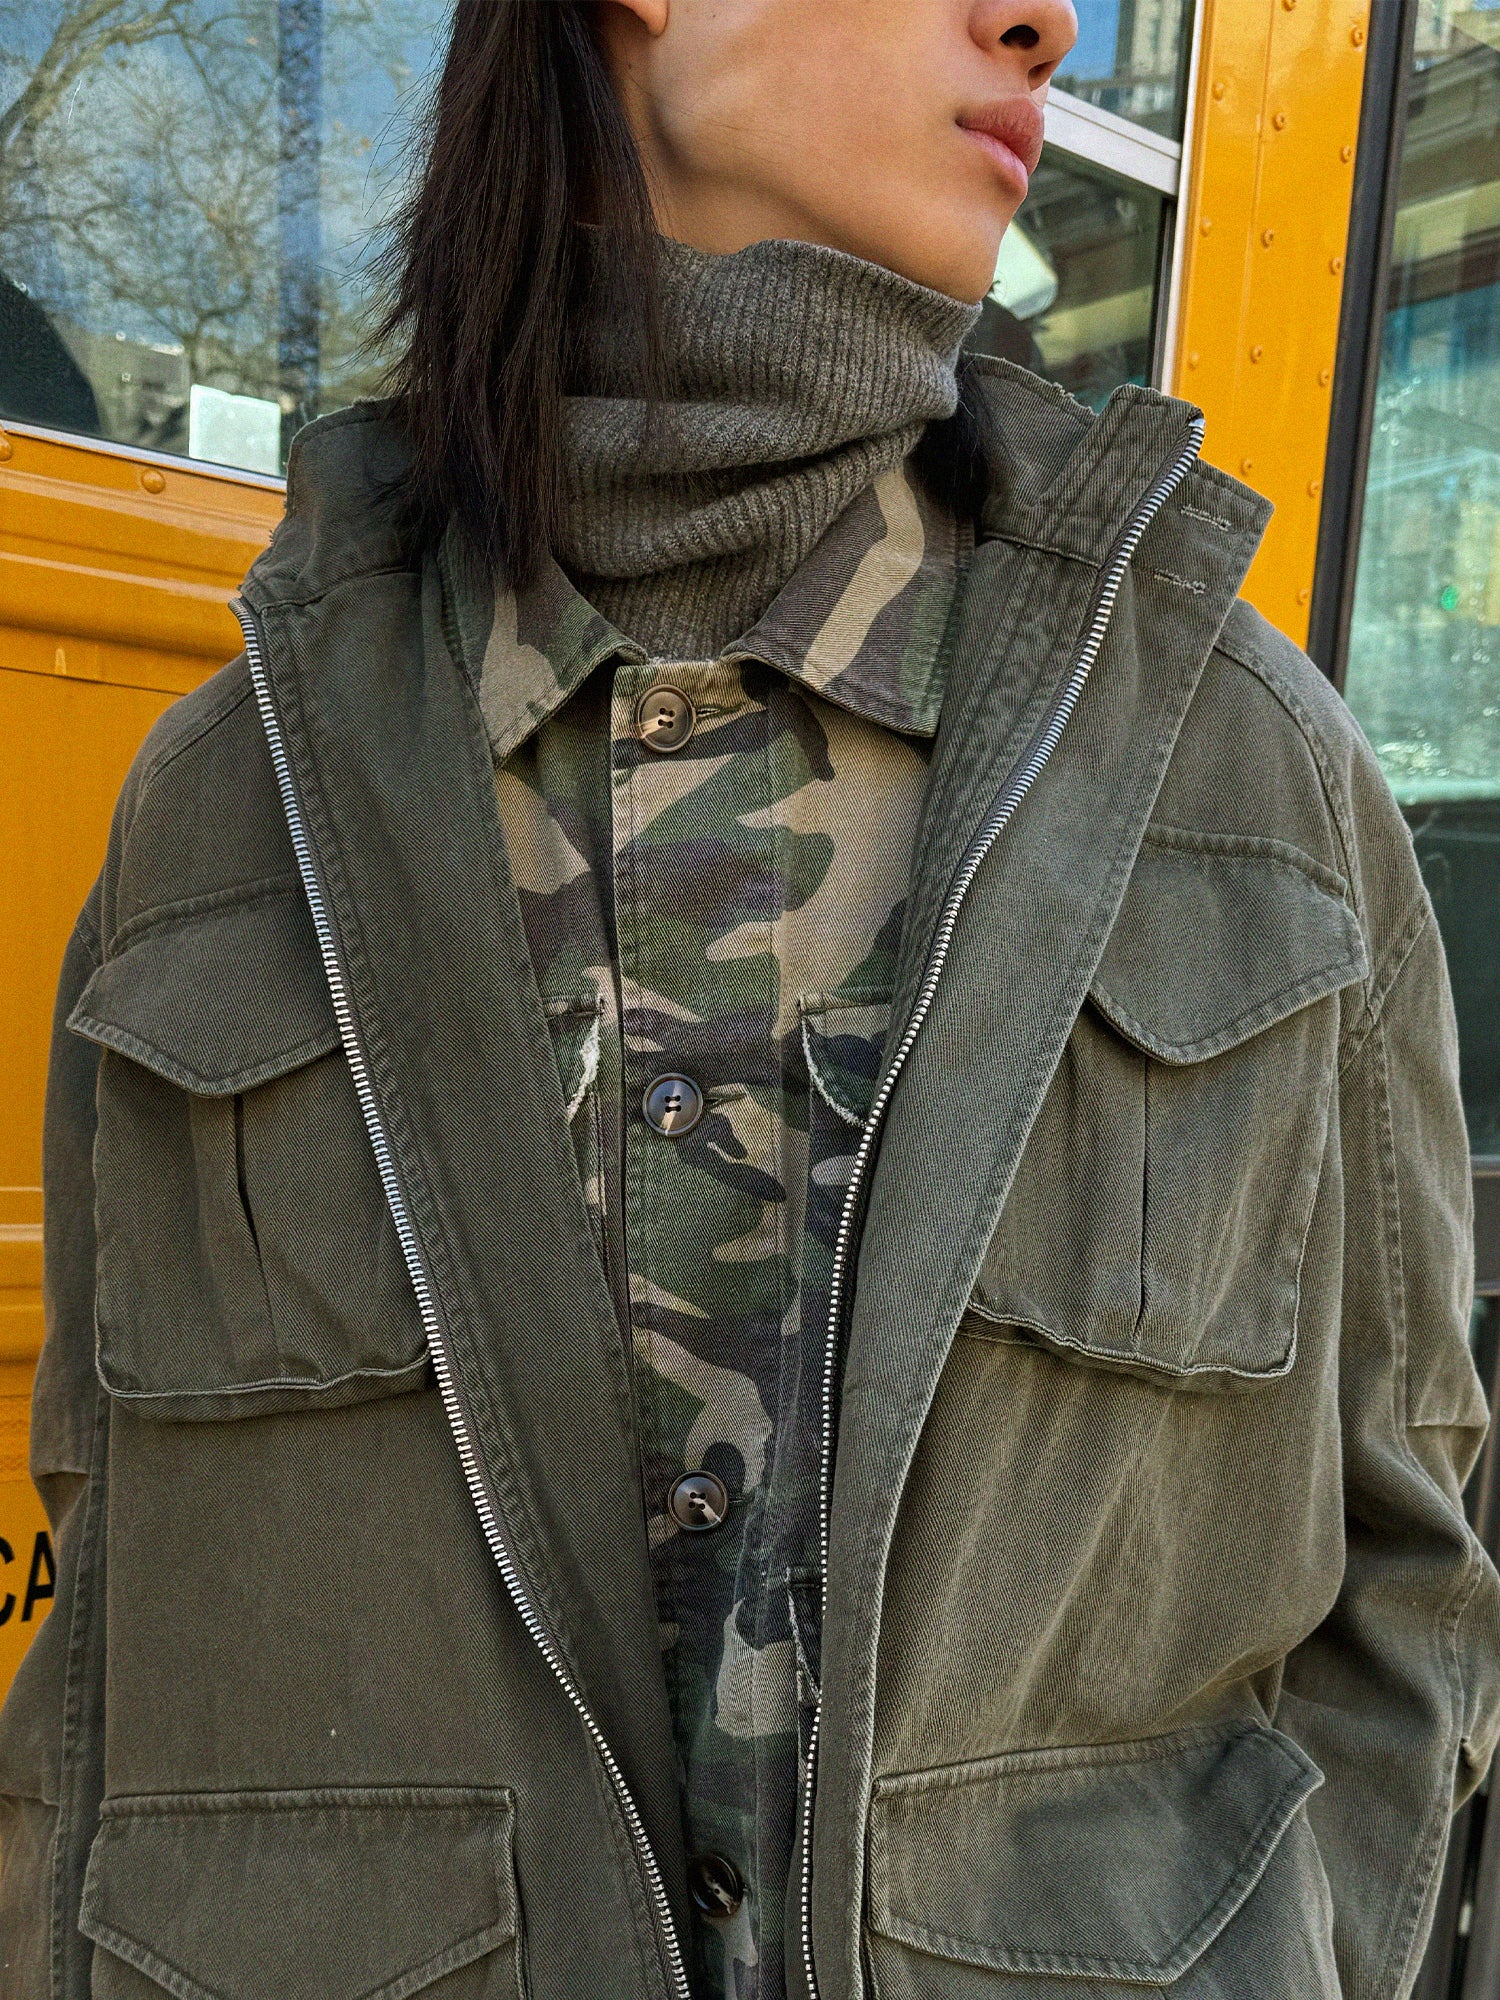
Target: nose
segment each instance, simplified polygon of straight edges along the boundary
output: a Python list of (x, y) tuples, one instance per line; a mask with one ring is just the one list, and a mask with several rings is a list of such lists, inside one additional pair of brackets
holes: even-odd
[(998, 56), (1008, 53), (1024, 65), (1026, 88), (1035, 91), (1047, 82), (1073, 46), (1078, 34), (1077, 16), (1070, 0), (973, 0), (969, 31), (974, 41), (988, 53)]

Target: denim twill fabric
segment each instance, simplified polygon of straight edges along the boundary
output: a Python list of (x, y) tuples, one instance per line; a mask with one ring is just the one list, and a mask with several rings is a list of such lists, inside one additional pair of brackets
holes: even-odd
[[(1261, 502), (1206, 468), (1183, 484), (1139, 547), (1085, 698), (1031, 797), (972, 884), (933, 1005), (896, 1093), (866, 1214), (838, 1428), (811, 1883), (818, 1974), (826, 2000), (1067, 2000), (1159, 1989), (1179, 2000), (1396, 2000), (1410, 1988), (1450, 1811), (1486, 1768), (1496, 1735), (1499, 1589), (1458, 1502), (1485, 1420), (1467, 1347), (1467, 1169), (1442, 954), (1405, 831), (1366, 744), (1315, 670), (1232, 597), (1265, 516)], [(498, 1583), (404, 1296), (243, 661), (162, 718), (123, 793), (106, 868), (70, 952), (48, 1109), (48, 1343), (38, 1381), (35, 1460), (57, 1528), (59, 1598), (15, 1682), (0, 1728), (0, 1946), (7, 1997), (293, 1994), (636, 2000), (668, 1990), (638, 1860), (586, 1735)], [(382, 1110), (490, 1486), (549, 1632), (615, 1750), (683, 1925), (685, 1858), (626, 1368), (496, 808), (492, 749), (434, 566), (409, 567), (381, 493), (394, 449), (376, 412), (320, 424), (299, 447), (285, 523), (249, 590)], [(892, 1013), (910, 1008), (954, 863), (1077, 650), (1106, 549), (1187, 428), (1182, 406), (1128, 390), (1099, 419), (1003, 365), (989, 376), (1009, 456), (970, 568), (916, 840)]]

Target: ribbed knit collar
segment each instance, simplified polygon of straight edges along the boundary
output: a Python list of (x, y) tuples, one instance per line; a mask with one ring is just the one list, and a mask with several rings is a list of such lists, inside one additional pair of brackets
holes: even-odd
[(649, 423), (641, 400), (609, 393), (617, 374), (618, 301), (608, 291), (597, 233), (585, 228), (579, 380), (587, 390), (568, 399), (568, 497), (559, 558), (583, 594), (617, 628), (660, 657), (710, 657), (752, 626), (855, 497), (906, 459), (929, 422), (951, 415), (957, 400), (956, 362), (977, 309), (844, 253), (811, 244), (769, 240), (727, 257), (711, 255), (659, 238), (662, 317), (667, 344), (667, 396)]

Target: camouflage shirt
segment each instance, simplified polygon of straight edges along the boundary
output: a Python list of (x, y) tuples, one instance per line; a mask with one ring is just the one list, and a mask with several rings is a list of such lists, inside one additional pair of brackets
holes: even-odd
[[(656, 661), (612, 628), (554, 567), (520, 596), (501, 600), (484, 662), (480, 696), (497, 764), (499, 805), (599, 1248), (631, 1349), (644, 1502), (690, 1856), (728, 1859), (745, 1892), (732, 1914), (694, 1916), (693, 1991), (716, 2000), (773, 2000), (785, 1991), (783, 1956), (807, 1697), (805, 1604), (816, 1603), (818, 1431), (829, 1269), (843, 1186), (879, 1063), (915, 829), (942, 693), (949, 614), (968, 553), (968, 533), (899, 466), (857, 496), (751, 630), (714, 660)], [(731, 1506), (719, 1527), (686, 1532), (670, 1508), (674, 1481), (703, 1469), (723, 1480)], [(643, 1114), (650, 1084), (669, 1071), (696, 1085), (703, 1112), (681, 1136), (662, 1137)], [(673, 749), (642, 740), (643, 701), (669, 688), (685, 699)], [(734, 1878), (711, 1867), (698, 1887), (729, 1886)]]

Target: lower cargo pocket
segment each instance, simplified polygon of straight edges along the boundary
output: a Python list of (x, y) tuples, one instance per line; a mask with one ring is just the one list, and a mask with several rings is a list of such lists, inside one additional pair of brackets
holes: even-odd
[(1339, 2000), (1327, 1882), (1304, 1805), (1321, 1775), (1291, 1740), (1263, 1724), (1242, 1723), (1124, 1744), (1027, 1752), (880, 1781), (872, 1807), (867, 1954), (875, 2000), (1124, 2000), (1143, 1991), (1196, 2000)]
[(106, 1802), (87, 1870), (79, 1927), (95, 1943), (92, 2000), (316, 2000), (523, 2000), (521, 1929), (513, 1859), (514, 1805), (507, 1791), (379, 1788), (220, 1794), (180, 1794)]

